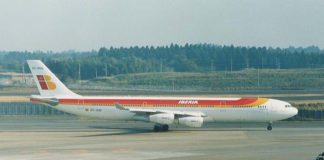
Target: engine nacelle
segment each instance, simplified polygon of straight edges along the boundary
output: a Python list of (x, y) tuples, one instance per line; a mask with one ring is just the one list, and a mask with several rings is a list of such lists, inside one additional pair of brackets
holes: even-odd
[(149, 121), (152, 122), (160, 124), (172, 124), (174, 121), (174, 114), (165, 113), (162, 113), (158, 114), (154, 114), (149, 116)]
[(191, 127), (201, 127), (203, 123), (203, 118), (201, 117), (182, 117), (184, 118), (179, 118), (179, 124)]

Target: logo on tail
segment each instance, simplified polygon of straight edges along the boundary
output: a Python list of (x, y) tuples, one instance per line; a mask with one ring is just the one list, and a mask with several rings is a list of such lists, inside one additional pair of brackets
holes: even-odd
[(54, 98), (57, 97), (81, 97), (81, 96), (73, 92), (66, 87), (44, 64), (39, 60), (27, 60), (27, 62), (31, 71), (36, 84), (41, 96)]
[(52, 90), (56, 89), (56, 84), (50, 80), (53, 79), (48, 75), (37, 75), (37, 78), (41, 87), (42, 90)]

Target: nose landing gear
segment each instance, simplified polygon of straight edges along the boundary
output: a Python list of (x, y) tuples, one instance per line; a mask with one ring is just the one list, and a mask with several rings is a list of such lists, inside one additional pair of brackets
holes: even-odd
[(269, 122), (267, 128), (268, 131), (271, 131), (272, 129), (272, 122)]
[(169, 126), (167, 125), (155, 124), (157, 125), (154, 125), (153, 131), (156, 132), (167, 132), (169, 128)]

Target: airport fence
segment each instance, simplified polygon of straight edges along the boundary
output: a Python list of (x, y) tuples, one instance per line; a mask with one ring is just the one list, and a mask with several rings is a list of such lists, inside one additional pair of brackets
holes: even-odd
[(295, 116), (289, 119), (290, 120), (324, 120), (324, 110), (298, 110), (298, 114)]
[(0, 115), (69, 115), (71, 114), (52, 108), (45, 105), (35, 103), (27, 102), (1, 102), (0, 105)]

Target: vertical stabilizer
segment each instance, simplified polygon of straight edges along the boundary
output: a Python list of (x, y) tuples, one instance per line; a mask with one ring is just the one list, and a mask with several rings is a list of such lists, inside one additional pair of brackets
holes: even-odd
[(50, 70), (44, 65), (42, 61), (38, 60), (27, 60), (27, 62), (32, 73), (33, 77), (41, 96), (52, 97), (65, 97), (63, 96), (72, 97), (79, 96), (79, 95), (73, 92), (66, 87)]

